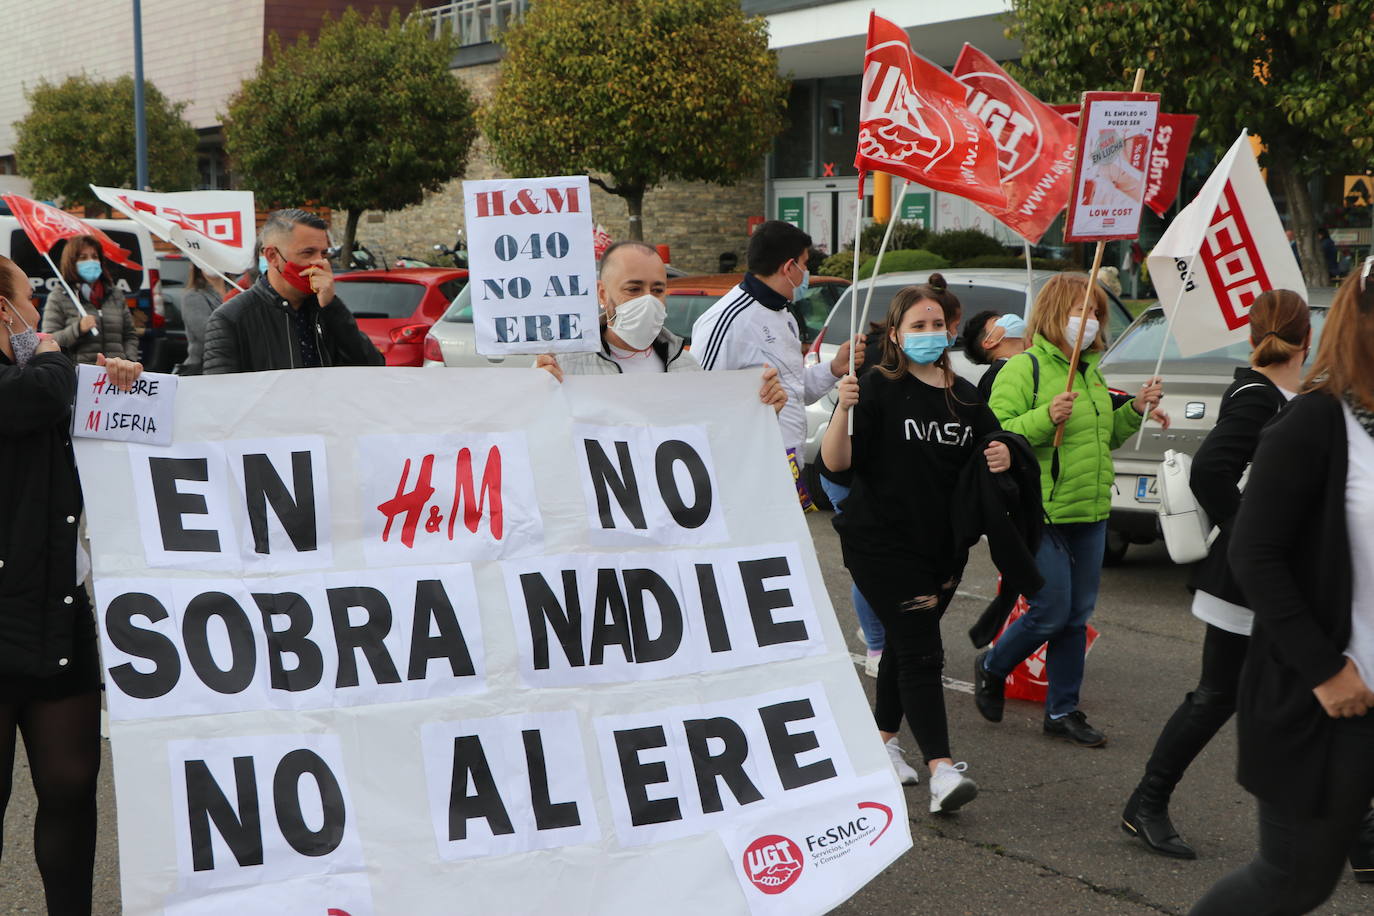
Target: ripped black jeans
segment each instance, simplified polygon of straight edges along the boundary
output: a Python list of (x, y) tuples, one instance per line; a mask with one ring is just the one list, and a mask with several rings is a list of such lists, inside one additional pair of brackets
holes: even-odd
[(878, 675), (875, 721), (880, 731), (898, 733), (904, 715), (926, 762), (951, 757), (943, 682), (944, 652), (939, 624), (957, 586), (957, 580), (934, 589), (916, 584), (926, 577), (895, 573), (891, 565), (852, 563), (849, 568), (857, 587), (869, 601), (885, 628), (886, 640)]

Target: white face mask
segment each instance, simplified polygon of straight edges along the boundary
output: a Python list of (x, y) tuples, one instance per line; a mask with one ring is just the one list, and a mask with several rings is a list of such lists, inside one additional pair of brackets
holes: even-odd
[(630, 349), (643, 350), (652, 345), (662, 329), (666, 318), (666, 308), (663, 302), (653, 295), (646, 294), (617, 305), (608, 326)]
[[(1094, 318), (1088, 318), (1083, 334), (1083, 345), (1087, 348), (1097, 337), (1100, 327), (1099, 321)], [(1066, 341), (1071, 347), (1076, 340), (1082, 319), (1079, 315), (1068, 318), (1066, 328)]]

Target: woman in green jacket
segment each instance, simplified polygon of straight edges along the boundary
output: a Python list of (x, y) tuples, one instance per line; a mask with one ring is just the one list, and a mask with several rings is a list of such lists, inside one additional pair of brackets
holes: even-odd
[[(1089, 724), (1078, 706), (1086, 646), (1086, 627), (1097, 597), (1114, 474), (1111, 452), (1134, 434), (1161, 398), (1160, 379), (1151, 379), (1135, 398), (1116, 407), (1098, 366), (1106, 341), (1107, 297), (1100, 288), (1093, 288), (1091, 311), (1083, 331), (1083, 349), (1071, 392), (1067, 390), (1073, 344), (1083, 318), (1087, 276), (1069, 272), (1050, 279), (1036, 298), (1026, 333), (1033, 342), (1027, 351), (1011, 358), (995, 379), (989, 405), (1005, 429), (1023, 435), (1035, 449), (1040, 463), (1043, 501), (1049, 523), (1036, 558), (1046, 585), (1029, 597), (1029, 612), (1012, 624), (993, 647), (978, 656), (975, 667), (975, 699), (981, 715), (993, 722), (1002, 720), (1005, 676), (1046, 642), (1048, 688), (1043, 733), (1086, 747), (1102, 747), (1107, 738)], [(1066, 425), (1061, 447), (1053, 447), (1059, 423)]]

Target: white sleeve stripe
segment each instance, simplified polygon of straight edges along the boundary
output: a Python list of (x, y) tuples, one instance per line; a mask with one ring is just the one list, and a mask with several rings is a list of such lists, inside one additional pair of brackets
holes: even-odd
[(702, 357), (702, 366), (706, 369), (712, 369), (724, 345), (729, 328), (733, 321), (752, 304), (752, 298), (746, 293), (726, 307), (711, 333)]

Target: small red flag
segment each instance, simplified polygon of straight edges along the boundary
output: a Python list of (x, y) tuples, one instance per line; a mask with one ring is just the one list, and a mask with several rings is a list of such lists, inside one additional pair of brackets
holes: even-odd
[(130, 259), (130, 252), (117, 244), (101, 230), (62, 210), (15, 194), (0, 195), (8, 206), (37, 250), (46, 255), (57, 241), (77, 236), (88, 235), (95, 237), (99, 242), (105, 257), (116, 263), (134, 270), (142, 270), (142, 266)]

